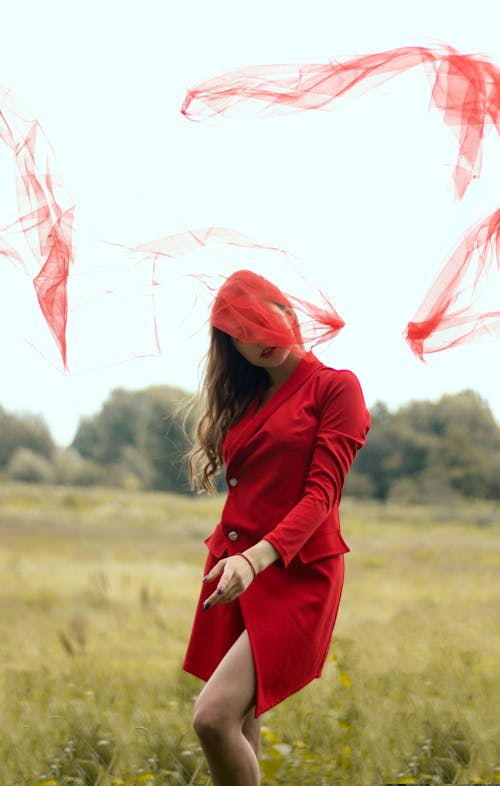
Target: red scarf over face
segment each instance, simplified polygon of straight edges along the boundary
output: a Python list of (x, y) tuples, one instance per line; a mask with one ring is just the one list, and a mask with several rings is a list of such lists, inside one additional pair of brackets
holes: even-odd
[[(317, 344), (331, 339), (344, 325), (343, 321), (325, 296), (321, 295), (323, 302), (320, 306), (284, 293), (269, 280), (249, 270), (240, 270), (228, 277), (217, 292), (211, 309), (210, 324), (242, 342), (259, 343), (271, 346), (281, 346), (292, 347), (297, 351), (301, 351), (304, 343)], [(301, 314), (302, 322), (298, 318), (295, 310)]]

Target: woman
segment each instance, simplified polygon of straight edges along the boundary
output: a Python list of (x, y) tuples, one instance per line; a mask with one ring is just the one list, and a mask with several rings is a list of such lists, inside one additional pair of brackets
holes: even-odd
[[(259, 783), (260, 715), (320, 675), (327, 655), (342, 589), (344, 571), (343, 554), (349, 550), (340, 533), (338, 510), (344, 478), (369, 429), (369, 417), (357, 379), (350, 372), (331, 370), (304, 349), (299, 324), (288, 297), (267, 280), (249, 271), (238, 271), (218, 291), (211, 313), (211, 338), (204, 383), (206, 410), (198, 426), (198, 445), (191, 457), (192, 483), (211, 491), (218, 468), (225, 462), (228, 494), (219, 524), (206, 542), (209, 552), (202, 589), (183, 669), (207, 681), (196, 702), (193, 724), (205, 754), (215, 786), (254, 786)], [(321, 309), (315, 313), (317, 335), (327, 324), (332, 332), (332, 313)], [(333, 311), (339, 329), (343, 323)]]

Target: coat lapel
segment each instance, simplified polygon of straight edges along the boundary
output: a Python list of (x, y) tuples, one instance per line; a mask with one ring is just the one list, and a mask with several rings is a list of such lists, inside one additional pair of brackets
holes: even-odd
[(255, 434), (272, 414), (286, 401), (291, 397), (300, 386), (324, 365), (320, 362), (310, 351), (303, 358), (285, 382), (271, 398), (253, 415), (251, 413), (256, 407), (252, 404), (249, 416), (245, 417), (245, 422), (242, 427), (234, 442), (230, 447), (228, 459), (228, 464), (233, 461), (242, 447), (246, 445), (251, 437)]

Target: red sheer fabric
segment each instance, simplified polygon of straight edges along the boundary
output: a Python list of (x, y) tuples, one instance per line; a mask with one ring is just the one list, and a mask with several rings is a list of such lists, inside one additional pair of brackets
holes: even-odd
[[(55, 181), (51, 166), (52, 150), (38, 122), (18, 106), (8, 91), (1, 90), (0, 138), (12, 152), (17, 172), (17, 198), (19, 218), (0, 232), (0, 256), (8, 259), (32, 279), (42, 314), (55, 339), (64, 367), (68, 369), (68, 286), (73, 253), (73, 206), (63, 188)], [(85, 283), (72, 273), (74, 300), (79, 301), (79, 290), (87, 288), (84, 298), (106, 322), (105, 335), (110, 336), (110, 327), (124, 318), (124, 303), (131, 309), (131, 288), (143, 302), (146, 294), (148, 309), (132, 309), (134, 315), (140, 311), (143, 321), (153, 332), (153, 347), (145, 352), (140, 349), (140, 339), (129, 348), (102, 340), (93, 350), (96, 365), (161, 351), (156, 298), (159, 288), (174, 284), (175, 277), (191, 278), (191, 291), (204, 289), (210, 306), (216, 292), (228, 278), (220, 272), (224, 265), (218, 254), (203, 265), (204, 273), (187, 273), (194, 268), (187, 265), (180, 270), (168, 265), (169, 275), (163, 277), (159, 266), (161, 262), (172, 261), (201, 249), (245, 249), (252, 253), (255, 266), (259, 268), (259, 259), (267, 253), (276, 254), (288, 263), (287, 271), (293, 273), (291, 255), (284, 249), (260, 243), (234, 230), (222, 227), (206, 227), (169, 235), (128, 249), (134, 257), (131, 263), (126, 259), (125, 247), (113, 244), (123, 257), (109, 274), (103, 260), (101, 269), (94, 271), (81, 270)], [(317, 305), (311, 300), (294, 298), (293, 306), (302, 311), (304, 342), (315, 343), (326, 340), (338, 331), (343, 324), (325, 294), (315, 290)], [(242, 309), (240, 332), (255, 335), (261, 331), (266, 308), (254, 293), (253, 309)], [(271, 319), (266, 338), (273, 343), (291, 343), (290, 336)], [(275, 289), (280, 301), (290, 305), (292, 301)], [(298, 282), (301, 293), (306, 291), (307, 283), (302, 278)], [(88, 289), (88, 277), (96, 280), (95, 290)], [(27, 248), (19, 249), (19, 235), (25, 239)], [(151, 348), (150, 336), (144, 336), (143, 345)], [(193, 304), (192, 299), (183, 303), (187, 312)], [(203, 321), (203, 312), (199, 310), (198, 329)], [(104, 288), (99, 289), (102, 278), (108, 278)], [(148, 328), (142, 325), (137, 332), (144, 333)], [(122, 331), (121, 343), (129, 341)], [(208, 269), (218, 271), (211, 276), (206, 273)], [(230, 273), (238, 268), (235, 262)], [(249, 285), (245, 278), (242, 287)], [(78, 317), (82, 309), (78, 306)]]
[(500, 273), (500, 208), (479, 224), (471, 228), (440, 272), (416, 313), (414, 320), (408, 323), (406, 330), (406, 339), (411, 349), (423, 360), (424, 355), (441, 351), (468, 342), (474, 338), (489, 337), (500, 337), (500, 310), (477, 311), (477, 306), (484, 292), (495, 283), (493, 275)]
[[(248, 270), (241, 270), (228, 277), (217, 292), (211, 310), (210, 323), (239, 341), (261, 343), (270, 346), (287, 346), (301, 351), (303, 343), (317, 344), (332, 339), (345, 324), (326, 297), (322, 295), (323, 303), (321, 307), (284, 293), (266, 278)], [(294, 310), (298, 311), (307, 319), (301, 324)]]
[(435, 49), (423, 47), (404, 47), (351, 59), (343, 63), (332, 62), (321, 64), (285, 65), (279, 64), (247, 67), (225, 73), (198, 85), (187, 92), (181, 111), (190, 120), (202, 120), (219, 115), (237, 114), (255, 107), (261, 115), (273, 115), (284, 112), (327, 109), (333, 101), (354, 88), (367, 89), (423, 63), (432, 84), (431, 102), (441, 113), (445, 122), (457, 135), (459, 146), (458, 160), (453, 174), (457, 197), (462, 198), (472, 178), (480, 176), (482, 143), (486, 125), (494, 125), (500, 134), (500, 70), (483, 57), (461, 54), (452, 48), (443, 46)]
[(68, 316), (67, 280), (73, 257), (72, 228), (74, 207), (68, 195), (54, 177), (51, 167), (52, 149), (38, 121), (17, 105), (9, 91), (0, 87), (0, 138), (13, 153), (17, 174), (17, 197), (19, 217), (13, 224), (0, 230), (2, 235), (20, 229), (28, 245), (34, 260), (34, 265), (19, 253), (16, 247), (4, 239), (0, 239), (0, 254), (10, 259), (25, 272), (33, 276), (33, 282), (40, 308), (56, 342), (65, 367), (67, 363), (66, 329)]
[(205, 247), (216, 245), (238, 248), (250, 249), (256, 252), (263, 251), (277, 252), (285, 257), (291, 256), (287, 250), (277, 246), (263, 244), (235, 230), (224, 227), (211, 226), (192, 229), (172, 234), (150, 241), (145, 242), (133, 247), (127, 247), (129, 251), (151, 258), (155, 264), (163, 258), (176, 259), (184, 255)]
[[(315, 301), (287, 294), (264, 276), (249, 270), (234, 270), (227, 275), (210, 275), (206, 273), (183, 273), (193, 280), (193, 286), (200, 291), (201, 285), (209, 299), (210, 324), (245, 342), (257, 342), (272, 345), (301, 347), (303, 343), (313, 346), (332, 339), (345, 324), (324, 292), (314, 287), (295, 271), (291, 262), (285, 265), (286, 276), (304, 294), (308, 289)], [(170, 235), (156, 240), (141, 244), (129, 250), (151, 261), (151, 282), (153, 286), (158, 284), (160, 271), (158, 266), (162, 259), (173, 259), (201, 248), (217, 244), (253, 251), (255, 264), (259, 266), (259, 254), (266, 252), (276, 252), (287, 261), (291, 256), (285, 249), (260, 243), (239, 232), (221, 227), (208, 227)], [(289, 323), (279, 305), (294, 310), (293, 325)], [(154, 322), (155, 336), (159, 333), (155, 315)]]
[[(228, 73), (190, 90), (181, 110), (187, 118), (198, 119), (237, 112), (254, 102), (263, 114), (328, 108), (332, 101), (355, 87), (367, 88), (423, 63), (432, 83), (431, 103), (441, 112), (445, 123), (457, 133), (460, 154), (453, 174), (457, 193), (462, 198), (472, 177), (480, 174), (482, 143), (486, 128), (493, 125), (500, 132), (500, 70), (483, 57), (461, 54), (451, 48), (406, 47), (351, 59), (345, 63), (257, 66)], [(156, 351), (161, 351), (155, 299), (160, 286), (159, 261), (174, 260), (199, 249), (226, 248), (235, 256), (232, 266), (221, 264), (219, 253), (197, 274), (190, 265), (174, 274), (168, 265), (170, 275), (190, 276), (196, 292), (202, 287), (209, 296), (211, 323), (243, 340), (257, 340), (269, 345), (316, 344), (331, 339), (344, 324), (325, 293), (299, 276), (278, 280), (271, 265), (259, 279), (261, 256), (274, 251), (293, 266), (290, 254), (283, 249), (260, 243), (228, 228), (210, 227), (173, 234), (129, 249), (140, 263), (140, 285), (152, 317)], [(12, 153), (17, 175), (18, 220), (0, 230), (0, 257), (8, 259), (32, 279), (41, 311), (55, 341), (64, 365), (67, 369), (68, 279), (73, 259), (73, 203), (53, 173), (51, 147), (38, 121), (17, 105), (9, 91), (0, 87), (0, 139)], [(480, 293), (492, 281), (492, 272), (500, 266), (499, 210), (467, 234), (442, 270), (406, 332), (407, 343), (419, 357), (463, 343), (478, 335), (499, 333), (499, 312), (494, 308), (479, 310)], [(119, 293), (124, 286), (118, 279), (103, 291), (94, 293), (96, 299)], [(298, 321), (290, 326), (277, 306), (293, 307)], [(250, 265), (242, 265), (235, 257), (242, 248), (254, 255)], [(19, 237), (23, 238), (28, 250), (19, 248)], [(207, 268), (218, 272), (207, 276)]]
[[(486, 128), (493, 125), (500, 134), (500, 70), (484, 57), (462, 54), (450, 47), (405, 47), (355, 58), (342, 63), (252, 66), (225, 73), (188, 90), (181, 111), (188, 119), (201, 121), (211, 117), (239, 114), (252, 108), (265, 116), (286, 112), (327, 109), (335, 99), (355, 88), (368, 89), (418, 65), (424, 65), (432, 85), (431, 102), (441, 113), (444, 121), (457, 135), (459, 152), (453, 175), (457, 197), (463, 197), (473, 177), (478, 177), (481, 170), (482, 144)], [(423, 360), (424, 355), (464, 343), (478, 336), (497, 335), (499, 331), (499, 312), (495, 310), (478, 311), (476, 307), (480, 301), (480, 294), (492, 281), (492, 272), (500, 266), (499, 227), (499, 210), (470, 231), (443, 268), (406, 331), (406, 338), (411, 349)]]

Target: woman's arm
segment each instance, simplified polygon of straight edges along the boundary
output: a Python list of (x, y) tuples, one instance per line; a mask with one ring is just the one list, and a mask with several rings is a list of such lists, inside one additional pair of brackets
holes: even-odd
[(322, 396), (318, 429), (301, 499), (265, 537), (276, 549), (286, 567), (329, 514), (334, 506), (339, 503), (345, 477), (359, 448), (364, 444), (369, 425), (369, 416), (358, 380), (352, 372), (342, 371), (331, 379)]
[(244, 553), (251, 561), (257, 574), (264, 570), (281, 557), (276, 548), (267, 540), (264, 539), (259, 542), (248, 549)]

